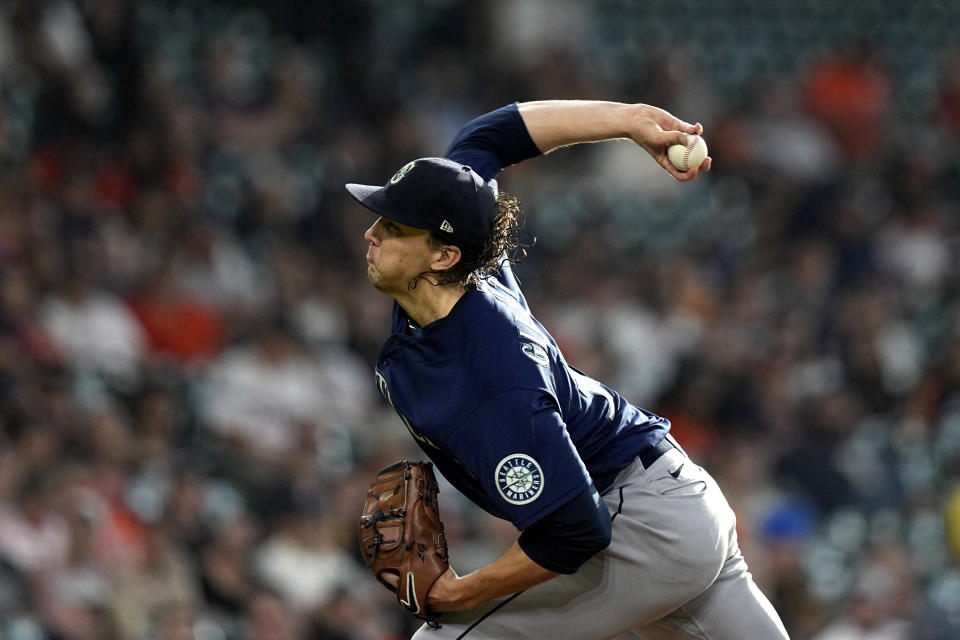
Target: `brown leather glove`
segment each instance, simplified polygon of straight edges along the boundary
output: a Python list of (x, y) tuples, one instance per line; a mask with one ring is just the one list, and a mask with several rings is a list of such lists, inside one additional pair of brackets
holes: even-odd
[(365, 562), (379, 582), (395, 593), (401, 605), (411, 613), (433, 625), (438, 625), (440, 615), (430, 613), (426, 606), (427, 593), (436, 581), (450, 567), (443, 524), (440, 519), (437, 499), (439, 489), (431, 462), (400, 461), (381, 470), (367, 492), (360, 520), (359, 537), (361, 553)]

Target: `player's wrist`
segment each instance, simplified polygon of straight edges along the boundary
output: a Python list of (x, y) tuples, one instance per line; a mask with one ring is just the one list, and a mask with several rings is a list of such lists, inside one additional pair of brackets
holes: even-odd
[(626, 126), (627, 132), (626, 136), (642, 146), (650, 142), (651, 133), (661, 129), (657, 121), (657, 117), (656, 108), (646, 104), (638, 103), (629, 106), (631, 107), (629, 112)]
[(451, 568), (440, 577), (428, 593), (428, 607), (433, 611), (440, 613), (466, 610), (480, 604), (479, 600), (473, 602), (473, 595), (465, 584), (464, 578), (458, 576)]

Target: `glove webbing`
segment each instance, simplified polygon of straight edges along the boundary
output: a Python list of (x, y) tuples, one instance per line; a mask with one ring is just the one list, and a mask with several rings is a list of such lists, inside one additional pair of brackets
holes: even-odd
[[(391, 507), (386, 513), (378, 509), (373, 515), (365, 517), (362, 526), (365, 528), (375, 527), (376, 523), (396, 519), (402, 519), (405, 515), (405, 508), (397, 508)], [(361, 542), (366, 543), (372, 541), (367, 547), (374, 549), (370, 560), (365, 566), (371, 567), (382, 544), (396, 542), (396, 539), (388, 540), (384, 540), (383, 535), (374, 528), (374, 534), (363, 538)]]

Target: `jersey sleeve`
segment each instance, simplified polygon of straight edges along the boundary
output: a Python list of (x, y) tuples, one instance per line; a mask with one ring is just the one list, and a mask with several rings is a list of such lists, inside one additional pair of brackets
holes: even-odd
[(448, 436), (446, 444), (451, 453), (479, 483), (490, 503), (502, 517), (510, 521), (520, 530), (525, 529), (584, 491), (595, 490), (587, 469), (579, 457), (553, 400), (544, 390), (511, 390), (499, 394), (480, 407)]
[(518, 540), (518, 544), (528, 557), (539, 565), (557, 573), (573, 574), (591, 557), (609, 545), (612, 532), (612, 518), (606, 504), (595, 491), (585, 490), (562, 506), (523, 531)]
[(455, 137), (445, 155), (449, 159), (462, 163), (470, 167), (487, 181), (493, 179), (503, 168), (542, 154), (532, 139), (520, 114), (517, 102), (478, 117), (466, 124)]

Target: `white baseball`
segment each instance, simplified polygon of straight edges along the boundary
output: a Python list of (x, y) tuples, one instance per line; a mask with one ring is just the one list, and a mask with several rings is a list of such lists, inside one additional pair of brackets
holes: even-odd
[(671, 145), (666, 152), (670, 161), (679, 171), (688, 171), (690, 168), (699, 167), (708, 154), (707, 146), (703, 138), (698, 135), (688, 135), (688, 141), (686, 145)]

